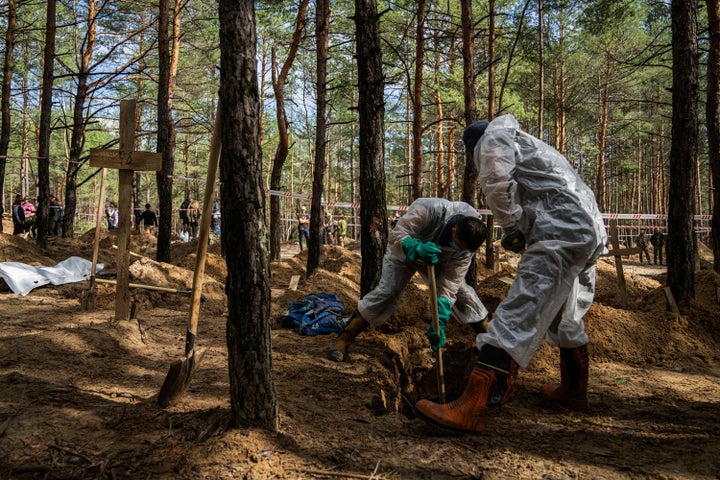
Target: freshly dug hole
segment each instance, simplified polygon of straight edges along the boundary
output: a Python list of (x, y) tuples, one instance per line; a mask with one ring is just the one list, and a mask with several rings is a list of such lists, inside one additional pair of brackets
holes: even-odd
[[(425, 336), (425, 331), (419, 326), (411, 326), (396, 334), (386, 337), (386, 348), (371, 364), (368, 371), (378, 390), (368, 407), (378, 416), (390, 412), (398, 412), (411, 419), (416, 417), (414, 410), (415, 403), (423, 398), (439, 401), (437, 362)], [(469, 327), (451, 324), (447, 327), (448, 343), (442, 348), (443, 375), (446, 401), (452, 401), (461, 395), (468, 376), (477, 357), (473, 334)]]

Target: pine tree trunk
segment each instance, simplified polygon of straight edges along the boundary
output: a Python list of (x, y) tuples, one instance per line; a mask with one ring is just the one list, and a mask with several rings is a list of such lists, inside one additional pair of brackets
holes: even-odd
[[(287, 77), (294, 62), (302, 37), (309, 0), (302, 0), (299, 5), (296, 18), (295, 29), (286, 59), (281, 68), (280, 72), (276, 76), (276, 68), (275, 49), (272, 50), (272, 82), (276, 105), (276, 113), (278, 133), (278, 144), (273, 161), (270, 180), (270, 188), (274, 190), (280, 190), (282, 185), (282, 172), (289, 151), (288, 122), (285, 107), (285, 100), (284, 91)], [(276, 196), (270, 196), (270, 261), (280, 260), (281, 254), (281, 248), (282, 228), (280, 202), (282, 197)]]
[(715, 272), (720, 273), (720, 0), (706, 0), (709, 23), (709, 54), (707, 70), (707, 99), (706, 110), (708, 141), (708, 153), (711, 172), (712, 211), (711, 236), (714, 261), (713, 268)]
[(321, 233), (323, 222), (323, 211), (321, 203), (324, 195), (324, 177), (327, 166), (326, 162), (327, 140), (327, 64), (329, 44), (329, 0), (316, 0), (316, 75), (316, 108), (315, 147), (310, 222), (310, 239), (308, 243), (308, 256), (306, 270), (308, 276), (315, 272), (319, 264), (321, 249)]
[(379, 282), (382, 270), (382, 261), (387, 243), (388, 225), (385, 194), (384, 153), (384, 81), (377, 5), (375, 0), (355, 0), (355, 19), (357, 43), (359, 136), (359, 148), (360, 170), (359, 174), (361, 247), (362, 262), (361, 269), (361, 297), (373, 289)]
[(157, 151), (163, 154), (162, 167), (156, 175), (159, 203), (159, 222), (156, 259), (161, 262), (171, 262), (170, 246), (172, 223), (172, 177), (174, 170), (175, 129), (172, 118), (172, 92), (173, 88), (172, 61), (170, 54), (170, 34), (169, 30), (170, 18), (169, 0), (160, 0), (159, 5), (158, 38), (158, 72), (158, 110)]
[(698, 75), (697, 8), (697, 0), (673, 0), (672, 5), (672, 18), (673, 76), (672, 99), (673, 110), (672, 127), (672, 140), (670, 156), (670, 180), (667, 249), (667, 283), (679, 306), (687, 306), (694, 297), (694, 278), (696, 247), (694, 232), (693, 216), (695, 212), (695, 201), (696, 169), (698, 146), (698, 118), (697, 114), (699, 91)]
[(257, 79), (255, 13), (252, 0), (219, 0), (221, 57), (220, 110), (222, 152), (220, 166), (222, 214), (222, 242), (226, 247), (228, 312), (227, 333), (231, 407), (236, 426), (254, 426), (278, 430), (278, 404), (271, 370), (270, 305), (269, 269), (267, 259), (264, 191), (262, 187), (262, 166), (259, 139), (259, 95)]
[(424, 49), (424, 43), (426, 12), (426, 0), (417, 0), (417, 18), (416, 32), (415, 57), (415, 68), (413, 84), (412, 105), (412, 111), (413, 115), (412, 124), (412, 157), (413, 161), (412, 172), (412, 184), (413, 200), (423, 196), (423, 162), (422, 155), (423, 109), (422, 93), (423, 89)]
[(47, 248), (49, 201), (49, 163), (51, 126), (52, 92), (54, 77), (55, 38), (56, 30), (56, 0), (47, 0), (47, 18), (43, 62), (44, 60), (41, 99), (41, 109), (39, 129), (38, 154), (38, 167), (37, 171), (39, 191), (36, 217), (38, 226), (36, 243), (43, 248)]
[[(2, 90), (0, 101), (0, 112), (2, 116), (0, 131), (0, 210), (2, 210), (2, 203), (4, 191), (5, 179), (5, 173), (7, 161), (6, 157), (8, 152), (10, 137), (11, 124), (10, 119), (10, 104), (12, 77), (14, 62), (14, 53), (16, 22), (17, 22), (16, 0), (8, 0), (7, 28), (5, 38), (5, 54), (3, 71)], [(2, 220), (3, 214), (0, 212), (0, 232), (3, 232)]]

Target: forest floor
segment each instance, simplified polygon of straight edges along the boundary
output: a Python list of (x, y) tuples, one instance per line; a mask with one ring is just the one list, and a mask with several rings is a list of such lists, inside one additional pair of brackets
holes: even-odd
[[(279, 431), (231, 428), (226, 341), (225, 262), (214, 243), (208, 255), (197, 343), (208, 350), (180, 403), (166, 410), (157, 407), (157, 394), (172, 362), (182, 358), (190, 300), (188, 295), (133, 289), (131, 298), (140, 307), (133, 321), (114, 322), (115, 286), (99, 284), (96, 310), (85, 311), (81, 304), (88, 287), (86, 282), (40, 287), (23, 297), (0, 287), (0, 479), (504, 479), (720, 479), (720, 307), (717, 296), (720, 277), (711, 271), (707, 249), (695, 278), (696, 300), (683, 315), (668, 313), (663, 291), (665, 267), (624, 259), (629, 301), (621, 305), (614, 263), (606, 257), (599, 261), (595, 302), (586, 317), (591, 358), (589, 394), (592, 409), (587, 415), (565, 411), (545, 403), (537, 392), (541, 385), (558, 380), (558, 352), (543, 344), (528, 369), (521, 371), (512, 401), (502, 408), (482, 435), (446, 436), (415, 417), (411, 408), (419, 398), (437, 397), (434, 364), (424, 333), (429, 312), (428, 290), (417, 277), (405, 292), (400, 308), (384, 328), (367, 330), (353, 346), (349, 362), (333, 363), (324, 357), (336, 335), (301, 336), (275, 322), (287, 306), (313, 292), (335, 293), (350, 312), (358, 300), (361, 259), (356, 248), (323, 247), (320, 269), (309, 279), (304, 276), (306, 253), (298, 254), (296, 245), (287, 245), (282, 261), (271, 263), (272, 370), (279, 407)], [(93, 231), (77, 239), (52, 238), (46, 251), (15, 235), (0, 234), (0, 261), (50, 266), (71, 256), (92, 259)], [(196, 243), (176, 244), (172, 248), (172, 265), (132, 257), (131, 281), (179, 289), (191, 288)], [(474, 336), (469, 328), (450, 323), (444, 357), (447, 398), (459, 396), (474, 355)], [(491, 311), (506, 294), (517, 260), (511, 254), (496, 273), (479, 271), (478, 293)], [(154, 237), (132, 235), (131, 251), (154, 259)], [(114, 237), (103, 234), (99, 261), (114, 269)], [(301, 275), (297, 290), (289, 289), (292, 275)]]

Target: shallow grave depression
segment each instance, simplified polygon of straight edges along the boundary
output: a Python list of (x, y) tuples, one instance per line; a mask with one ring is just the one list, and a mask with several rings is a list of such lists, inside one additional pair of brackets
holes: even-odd
[[(410, 418), (416, 418), (413, 408), (418, 400), (425, 398), (435, 401), (439, 400), (437, 359), (429, 347), (422, 324), (418, 326), (407, 327), (401, 332), (385, 334), (385, 349), (372, 361), (368, 371), (376, 386), (377, 392), (372, 399), (371, 410), (378, 415), (390, 412), (398, 412)], [(474, 345), (474, 334), (468, 326), (450, 324), (447, 329), (448, 342), (442, 350), (443, 375), (446, 401), (454, 400), (462, 393), (468, 375), (477, 356), (477, 350)], [(381, 329), (378, 335), (383, 334)]]

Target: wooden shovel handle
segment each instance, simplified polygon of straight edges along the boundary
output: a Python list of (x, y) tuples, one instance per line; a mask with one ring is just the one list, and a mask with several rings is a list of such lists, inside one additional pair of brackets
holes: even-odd
[(218, 100), (214, 128), (212, 136), (204, 201), (197, 247), (196, 262), (193, 279), (190, 316), (187, 335), (185, 352), (186, 356), (190, 354), (194, 348), (194, 344), (197, 328), (202, 291), (204, 271), (205, 267), (214, 194), (215, 180), (217, 173), (221, 149), (221, 106)]
[(100, 193), (98, 203), (96, 225), (92, 261), (90, 282), (91, 282), (90, 286), (93, 287), (96, 273), (99, 251), (99, 246), (101, 231), (101, 227), (103, 219), (103, 212), (105, 197), (106, 168), (102, 168), (101, 178)]
[[(434, 264), (430, 263), (427, 270), (431, 297), (432, 328), (435, 332), (439, 332), (440, 328), (439, 323), (439, 317), (437, 301), (437, 290)], [(438, 392), (440, 403), (445, 403), (446, 399), (445, 391), (444, 374), (442, 355), (442, 349), (440, 348), (435, 352), (436, 360), (436, 365)]]

